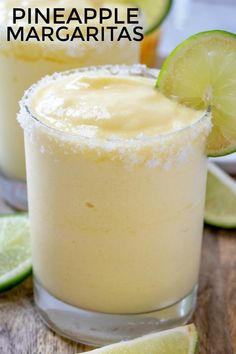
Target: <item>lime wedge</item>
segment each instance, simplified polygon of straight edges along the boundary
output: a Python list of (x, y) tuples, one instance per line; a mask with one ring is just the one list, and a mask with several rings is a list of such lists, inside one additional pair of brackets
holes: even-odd
[(87, 353), (102, 354), (158, 354), (192, 354), (197, 353), (197, 349), (198, 339), (196, 330), (194, 325), (193, 324), (169, 330), (151, 334), (132, 340), (119, 343), (107, 346), (87, 352)]
[(236, 35), (225, 31), (217, 30), (199, 33), (191, 37), (178, 46), (169, 56), (163, 66), (158, 79), (157, 85), (162, 93), (169, 97), (175, 98), (182, 103), (193, 108), (202, 110), (211, 107), (212, 114), (213, 128), (207, 143), (207, 154), (210, 156), (219, 156), (228, 154), (236, 150)]
[(216, 165), (212, 163), (209, 163), (208, 173), (207, 188), (205, 210), (205, 222), (208, 224), (219, 227), (228, 228), (236, 228), (236, 182), (232, 178)]
[(169, 12), (172, 6), (173, 0), (115, 0), (115, 2), (117, 2), (129, 4), (133, 4), (141, 9), (144, 14), (147, 24), (146, 28), (145, 29), (145, 35), (149, 34), (157, 29), (162, 23), (165, 19)]
[(0, 216), (0, 292), (8, 289), (14, 286), (20, 282), (28, 276), (31, 272), (31, 260), (30, 239), (28, 221), (28, 216), (25, 214), (16, 214), (12, 215)]
[(173, 0), (132, 0), (137, 6), (141, 8), (146, 17), (147, 23), (147, 28), (145, 29), (145, 33), (146, 35), (152, 32), (158, 28), (160, 27), (160, 26), (167, 16), (171, 8)]

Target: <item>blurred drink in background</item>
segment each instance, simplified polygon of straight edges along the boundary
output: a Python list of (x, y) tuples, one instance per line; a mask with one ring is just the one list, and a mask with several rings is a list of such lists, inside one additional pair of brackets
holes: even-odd
[[(34, 0), (8, 0), (0, 2), (0, 25), (1, 29), (0, 66), (1, 75), (0, 88), (0, 104), (1, 108), (0, 123), (0, 168), (1, 174), (0, 178), (2, 193), (5, 200), (18, 209), (27, 209), (25, 165), (23, 135), (16, 122), (16, 116), (19, 109), (18, 103), (24, 92), (29, 86), (44, 76), (52, 73), (90, 65), (119, 64), (133, 64), (141, 62), (151, 66), (155, 66), (156, 58), (156, 47), (159, 36), (158, 28), (168, 13), (171, 0), (150, 0), (143, 2), (130, 1), (131, 5), (127, 5), (127, 1), (108, 1), (84, 0), (80, 2), (73, 0), (68, 3), (64, 0), (56, 1), (42, 0), (38, 3)], [(69, 11), (73, 8), (80, 10), (86, 7), (98, 9), (102, 7), (111, 8), (118, 7), (121, 19), (128, 6), (141, 6), (140, 26), (145, 26), (146, 36), (142, 43), (135, 41), (112, 41), (106, 40), (102, 42), (61, 42), (57, 41), (39, 42), (35, 41), (23, 42), (19, 40), (7, 42), (5, 36), (7, 26), (12, 24), (12, 11), (13, 7), (24, 8), (34, 8), (38, 6), (41, 10), (48, 8), (61, 7)], [(27, 29), (29, 25), (26, 19), (22, 19), (20, 25)], [(106, 26), (113, 25), (113, 19), (106, 20)], [(75, 23), (69, 25), (69, 30), (73, 30)], [(93, 26), (102, 26), (94, 20)], [(128, 25), (128, 28), (135, 25)]]

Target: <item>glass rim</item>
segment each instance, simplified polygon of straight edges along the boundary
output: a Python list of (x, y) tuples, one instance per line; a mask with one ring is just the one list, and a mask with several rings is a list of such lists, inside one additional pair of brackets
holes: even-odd
[[(27, 114), (29, 119), (43, 128), (49, 131), (55, 135), (55, 134), (65, 138), (77, 138), (80, 142), (83, 140), (89, 141), (90, 140), (97, 140), (101, 139), (97, 137), (87, 137), (77, 133), (67, 132), (53, 127), (37, 118), (31, 111), (29, 107), (30, 99), (40, 86), (48, 82), (53, 81), (66, 76), (78, 73), (102, 71), (107, 72), (115, 76), (121, 73), (130, 76), (143, 77), (157, 79), (160, 69), (154, 68), (149, 68), (143, 64), (134, 64), (132, 65), (119, 64), (115, 65), (110, 65), (88, 66), (60, 72), (55, 72), (54, 74), (45, 76), (27, 89), (24, 94), (20, 102), (20, 113), (18, 114), (18, 120), (24, 131), (25, 127), (21, 123), (21, 119), (19, 116)], [(147, 135), (140, 137), (136, 136), (127, 138), (123, 137), (112, 138), (112, 142), (129, 142), (134, 143), (147, 142), (151, 142), (170, 138), (193, 129), (206, 120), (211, 117), (211, 108), (209, 105), (208, 108), (204, 110), (202, 115), (195, 121), (184, 127), (171, 132), (163, 133), (159, 133), (151, 136)], [(102, 139), (103, 142), (111, 141), (111, 138), (107, 137)]]

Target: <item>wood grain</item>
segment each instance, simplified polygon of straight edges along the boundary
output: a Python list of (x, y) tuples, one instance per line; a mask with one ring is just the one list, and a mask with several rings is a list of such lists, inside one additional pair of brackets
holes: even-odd
[[(198, 302), (197, 309), (192, 319), (197, 326), (200, 337), (200, 354), (232, 354), (236, 353), (236, 231), (225, 231), (212, 228), (205, 228), (203, 240), (203, 245)], [(41, 320), (33, 304), (32, 279), (30, 278), (17, 287), (7, 292), (0, 295), (0, 354), (74, 354), (89, 350), (90, 348), (81, 344), (77, 344), (59, 336), (47, 328)], [(10, 208), (0, 203), (0, 212), (9, 212)]]
[(236, 335), (235, 331), (236, 321), (236, 300), (235, 296), (236, 288), (236, 232), (231, 232), (219, 231), (207, 228), (204, 233), (203, 244), (198, 301), (197, 309), (194, 315), (193, 320), (197, 326), (200, 336), (201, 341), (200, 354), (232, 354), (236, 353)]

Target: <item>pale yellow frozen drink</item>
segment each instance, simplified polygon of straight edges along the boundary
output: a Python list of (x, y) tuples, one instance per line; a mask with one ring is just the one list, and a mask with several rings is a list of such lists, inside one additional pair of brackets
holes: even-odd
[(210, 115), (183, 106), (165, 97), (155, 89), (155, 74), (142, 66), (124, 67), (115, 66), (110, 68), (91, 69), (56, 75), (43, 80), (32, 89), (23, 102), (19, 119), (25, 131), (29, 204), (33, 251), (33, 262), (34, 274), (39, 283), (51, 294), (62, 301), (77, 307), (97, 312), (130, 314), (154, 311), (172, 305), (191, 293), (198, 281), (207, 167), (205, 152), (205, 142), (211, 128)]
[[(92, 0), (72, 0), (68, 1), (62, 0), (6, 0), (0, 2), (0, 71), (1, 75), (0, 92), (0, 105), (1, 109), (0, 122), (0, 169), (6, 177), (13, 179), (25, 181), (25, 165), (23, 135), (16, 122), (16, 115), (19, 109), (18, 103), (24, 92), (28, 87), (45, 75), (60, 71), (91, 65), (112, 64), (133, 64), (139, 62), (140, 54), (140, 42), (134, 41), (110, 41), (107, 34), (104, 41), (65, 41), (67, 42), (45, 40), (47, 41), (25, 41), (26, 35), (23, 42), (19, 39), (7, 42), (6, 37), (6, 30), (7, 26), (12, 26), (13, 18), (13, 8), (21, 8), (25, 9), (27, 14), (29, 9), (33, 12), (34, 7), (38, 7), (44, 14), (45, 8), (65, 8), (64, 17), (71, 12), (72, 8), (76, 8), (79, 13), (83, 13), (83, 9), (90, 8), (98, 10), (101, 7), (113, 8), (118, 6), (120, 18), (125, 18), (126, 10), (127, 6), (120, 4), (118, 5), (111, 2)], [(15, 35), (19, 27), (23, 27), (26, 34), (31, 26), (29, 23), (29, 17), (25, 15), (25, 17), (14, 25)], [(77, 21), (73, 21), (67, 25), (69, 34), (73, 32)], [(114, 17), (105, 21), (105, 26), (114, 25)], [(102, 24), (99, 24), (96, 19), (89, 25), (98, 28)], [(40, 22), (34, 25), (39, 34), (42, 23)], [(50, 26), (55, 28), (59, 27), (51, 19)], [(34, 19), (33, 15), (30, 21), (34, 24)], [(81, 30), (86, 32), (86, 26)]]

